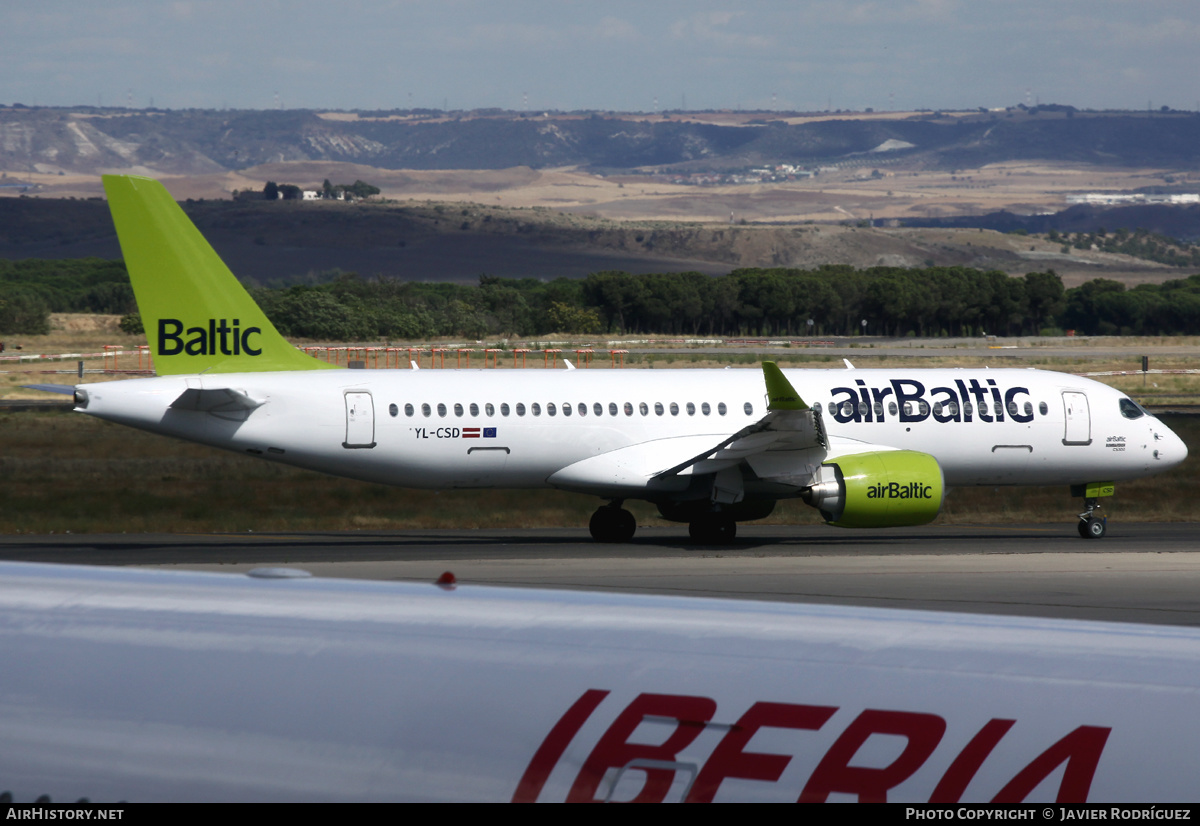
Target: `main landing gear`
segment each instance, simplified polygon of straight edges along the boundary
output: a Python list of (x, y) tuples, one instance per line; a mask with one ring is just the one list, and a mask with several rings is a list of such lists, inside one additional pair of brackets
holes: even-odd
[(601, 507), (592, 515), (589, 524), (589, 530), (593, 539), (599, 542), (614, 543), (624, 543), (631, 540), (636, 530), (636, 521), (633, 514), (621, 507), (621, 499)]
[(712, 545), (727, 544), (733, 541), (736, 535), (736, 522), (731, 518), (720, 513), (710, 513), (689, 523), (689, 537), (698, 544)]

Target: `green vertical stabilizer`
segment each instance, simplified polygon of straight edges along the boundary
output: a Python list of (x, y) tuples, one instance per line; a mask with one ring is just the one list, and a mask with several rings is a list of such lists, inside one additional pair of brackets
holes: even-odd
[(153, 179), (131, 176), (103, 176), (103, 183), (158, 375), (309, 370), (333, 367), (301, 352), (282, 337), (164, 187)]

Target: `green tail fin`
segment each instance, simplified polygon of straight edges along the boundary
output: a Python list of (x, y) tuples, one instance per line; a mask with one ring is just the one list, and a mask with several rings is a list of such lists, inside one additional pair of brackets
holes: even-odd
[(130, 176), (103, 176), (103, 183), (129, 275), (159, 375), (307, 370), (333, 367), (301, 352), (282, 337), (164, 187), (153, 179)]

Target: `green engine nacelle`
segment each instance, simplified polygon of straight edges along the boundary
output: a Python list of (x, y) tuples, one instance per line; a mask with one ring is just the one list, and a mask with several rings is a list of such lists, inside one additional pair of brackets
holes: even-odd
[(841, 527), (866, 528), (912, 526), (928, 523), (938, 516), (944, 497), (944, 478), (936, 459), (927, 453), (898, 450), (872, 452), (842, 456), (824, 463), (805, 501), (819, 509), (828, 523)]

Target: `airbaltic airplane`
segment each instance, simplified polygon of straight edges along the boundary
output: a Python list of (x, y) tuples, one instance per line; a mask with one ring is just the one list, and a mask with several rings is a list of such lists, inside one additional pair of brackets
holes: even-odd
[(529, 371), (461, 370), (364, 371), (333, 368), (295, 349), (278, 333), (160, 183), (140, 177), (105, 176), (105, 189), (159, 375), (151, 378), (76, 386), (76, 409), (99, 418), (326, 473), (392, 485), (431, 488), (556, 488), (595, 495), (609, 501), (591, 518), (590, 531), (597, 541), (628, 542), (637, 527), (623, 500), (648, 499), (666, 519), (688, 523), (696, 542), (729, 541), (738, 521), (764, 518), (782, 498), (801, 498), (837, 527), (880, 527), (922, 525), (938, 516), (947, 487), (973, 485), (1070, 485), (1084, 500), (1079, 535), (1098, 539), (1107, 529), (1096, 508), (1115, 482), (1159, 473), (1184, 461), (1188, 449), (1176, 435), (1127, 396), (1105, 385), (1061, 373), (1010, 369), (781, 370), (768, 361), (762, 370)]

